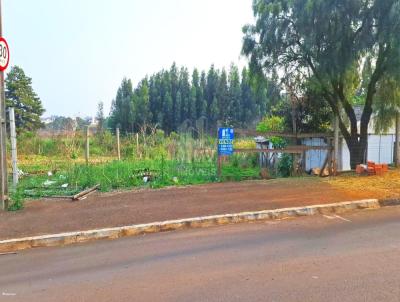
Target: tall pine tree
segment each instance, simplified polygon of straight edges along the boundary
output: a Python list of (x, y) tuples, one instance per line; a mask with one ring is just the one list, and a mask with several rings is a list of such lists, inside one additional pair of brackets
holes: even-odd
[(13, 66), (10, 70), (5, 81), (6, 91), (5, 89), (6, 107), (15, 107), (15, 114), (16, 128), (18, 132), (29, 131), (34, 131), (43, 126), (40, 118), (44, 111), (42, 104), (40, 99), (34, 91), (32, 87), (32, 79), (24, 74), (23, 69), (17, 66)]

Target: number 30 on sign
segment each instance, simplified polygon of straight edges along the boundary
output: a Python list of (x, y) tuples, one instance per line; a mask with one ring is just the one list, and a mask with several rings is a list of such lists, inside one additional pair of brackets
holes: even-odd
[(3, 71), (7, 69), (9, 62), (9, 49), (7, 41), (4, 38), (0, 37), (0, 71)]

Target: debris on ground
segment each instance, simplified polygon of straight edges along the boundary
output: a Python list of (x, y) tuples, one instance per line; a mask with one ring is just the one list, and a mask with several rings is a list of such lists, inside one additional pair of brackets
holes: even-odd
[(99, 189), (100, 185), (101, 184), (98, 184), (94, 186), (79, 193), (73, 196), (72, 198), (74, 201), (82, 199), (84, 196), (86, 199), (87, 195), (88, 195)]
[(311, 170), (311, 174), (315, 176), (320, 176), (320, 175), (325, 177), (330, 175), (329, 173), (329, 169), (327, 168), (326, 167), (322, 173), (321, 175), (321, 169), (317, 167), (318, 168), (314, 168)]
[(25, 176), (25, 172), (24, 172), (20, 169), (19, 168), (17, 172), (19, 177), (21, 177)]
[(57, 182), (55, 181), (47, 180), (42, 184), (46, 187), (56, 184), (55, 183)]
[(145, 180), (144, 179), (146, 176), (147, 180), (144, 182), (148, 182), (153, 180), (158, 176), (159, 172), (160, 171), (154, 170), (150, 170), (149, 168), (146, 168), (142, 169), (137, 169), (133, 171), (132, 176), (132, 177)]
[(376, 163), (372, 161), (368, 161), (367, 165), (363, 164), (357, 165), (356, 168), (356, 174), (361, 175), (370, 175), (368, 176), (376, 175), (380, 176), (388, 172), (389, 168), (388, 164), (376, 164)]

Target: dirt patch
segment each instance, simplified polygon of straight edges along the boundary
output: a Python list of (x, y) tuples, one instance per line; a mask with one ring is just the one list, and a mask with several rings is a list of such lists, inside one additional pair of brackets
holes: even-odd
[(340, 190), (344, 192), (365, 192), (365, 194), (375, 196), (375, 198), (383, 199), (392, 198), (400, 198), (400, 169), (395, 170), (391, 170), (387, 173), (381, 176), (365, 176), (351, 175), (338, 177), (336, 178), (326, 179), (326, 182), (331, 185), (335, 188)]
[(95, 194), (82, 201), (74, 202), (67, 200), (43, 200), (29, 202), (23, 210), (18, 212), (0, 212), (0, 239), (4, 239), (90, 229), (110, 227), (200, 216), (262, 210), (354, 200), (373, 197), (373, 193), (358, 189), (342, 189), (339, 185), (334, 185), (316, 178), (305, 178), (303, 179), (294, 179), (262, 181), (252, 181), (236, 183), (219, 183), (187, 187), (177, 187), (154, 190), (142, 190), (101, 194)]

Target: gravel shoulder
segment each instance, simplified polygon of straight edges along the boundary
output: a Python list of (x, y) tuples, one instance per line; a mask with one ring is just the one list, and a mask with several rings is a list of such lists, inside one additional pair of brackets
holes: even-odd
[(317, 178), (302, 178), (300, 179), (286, 179), (263, 181), (254, 181), (222, 183), (183, 187), (174, 187), (155, 190), (148, 189), (108, 193), (96, 193), (83, 200), (75, 202), (68, 200), (38, 200), (28, 202), (23, 210), (16, 212), (0, 212), (0, 239), (18, 238), (22, 237), (103, 228), (201, 216), (263, 210), (347, 201), (376, 197), (372, 192), (360, 190), (345, 190)]

